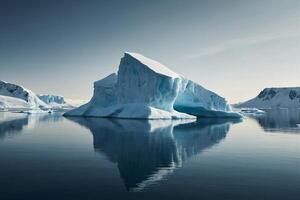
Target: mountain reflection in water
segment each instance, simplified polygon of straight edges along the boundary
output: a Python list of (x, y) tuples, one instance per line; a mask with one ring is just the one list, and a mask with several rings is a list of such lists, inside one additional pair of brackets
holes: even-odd
[(262, 128), (267, 132), (274, 132), (295, 133), (300, 133), (300, 109), (273, 109), (269, 110), (266, 110), (266, 114), (264, 115), (260, 115), (250, 117), (254, 119), (255, 119)]
[(17, 114), (6, 112), (0, 112), (0, 139), (3, 139), (7, 137), (13, 137), (14, 135), (18, 135), (23, 128), (23, 127), (28, 125), (28, 117), (24, 114)]
[(182, 163), (189, 158), (218, 143), (225, 138), (229, 130), (231, 124), (239, 122), (241, 120), (223, 120), (205, 119), (197, 121), (163, 120), (123, 120), (96, 118), (67, 118), (89, 129), (93, 135), (94, 150), (103, 154), (112, 162), (117, 164), (121, 177), (128, 191), (139, 191), (150, 185), (155, 184), (178, 167), (182, 166)]
[(8, 137), (13, 137), (13, 136), (21, 134), (21, 131), (25, 128), (33, 127), (38, 123), (46, 123), (57, 122), (63, 120), (63, 118), (60, 113), (51, 114), (45, 113), (47, 114), (36, 114), (30, 115), (23, 113), (4, 112), (0, 112), (0, 139), (4, 139)]

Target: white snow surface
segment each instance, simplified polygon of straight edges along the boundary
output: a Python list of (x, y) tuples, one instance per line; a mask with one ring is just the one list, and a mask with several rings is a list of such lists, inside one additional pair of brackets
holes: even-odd
[(168, 68), (162, 64), (154, 60), (148, 58), (140, 54), (136, 53), (126, 52), (125, 54), (125, 58), (126, 56), (130, 56), (137, 61), (138, 61), (143, 65), (147, 66), (150, 69), (159, 74), (164, 75), (171, 77), (175, 77), (173, 78), (179, 77), (179, 75)]
[[(24, 108), (24, 107), (32, 109), (46, 108), (50, 107), (49, 106), (39, 99), (35, 93), (21, 86), (3, 81), (0, 81), (0, 95), (2, 95), (2, 99), (0, 104), (5, 105), (6, 105), (6, 108), (20, 108), (18, 107)], [(7, 97), (11, 97), (12, 98), (7, 98)], [(14, 98), (16, 99), (11, 99)]]
[(66, 116), (108, 117), (123, 118), (161, 119), (172, 119), (195, 118), (195, 116), (208, 117), (241, 117), (240, 115), (232, 111), (225, 99), (195, 83), (177, 74), (158, 62), (145, 57), (136, 53), (125, 53), (120, 63), (118, 73), (114, 73), (94, 83), (94, 94), (90, 102), (78, 108), (65, 113)]
[(17, 98), (6, 96), (0, 95), (0, 109), (29, 109), (30, 107), (30, 106), (25, 100)]
[(300, 108), (300, 87), (285, 87), (277, 88), (273, 87), (275, 88), (266, 88), (260, 92), (258, 96), (254, 98), (243, 103), (237, 104), (236, 107), (241, 108), (256, 108), (260, 109), (287, 108)]

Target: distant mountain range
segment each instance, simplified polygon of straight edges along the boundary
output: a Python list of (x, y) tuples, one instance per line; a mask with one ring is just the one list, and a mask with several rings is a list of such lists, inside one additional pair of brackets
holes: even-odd
[(0, 109), (56, 109), (71, 109), (78, 106), (78, 102), (71, 100), (69, 101), (64, 99), (64, 97), (55, 95), (38, 95), (22, 86), (10, 83), (4, 81), (0, 81)]
[[(42, 95), (38, 95), (22, 86), (0, 80), (0, 109), (41, 109), (45, 110), (49, 109), (58, 110), (62, 109), (67, 110), (75, 108), (85, 103), (85, 101), (81, 100), (76, 100), (66, 99), (62, 96), (47, 94)], [(275, 87), (273, 88), (266, 88), (261, 91), (256, 97), (247, 101), (234, 105), (234, 107), (239, 108), (252, 108), (265, 109), (288, 108), (300, 108), (300, 87)], [(101, 80), (103, 82), (97, 81), (106, 87), (111, 86)]]
[(261, 91), (256, 97), (245, 102), (234, 105), (235, 107), (240, 108), (256, 108), (260, 109), (281, 108), (300, 108), (300, 87), (281, 87), (279, 88), (266, 88)]

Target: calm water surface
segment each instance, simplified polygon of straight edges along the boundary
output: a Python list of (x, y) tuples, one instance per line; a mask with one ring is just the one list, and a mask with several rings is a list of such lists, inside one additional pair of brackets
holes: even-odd
[(44, 115), (29, 115), (17, 113), (0, 112), (0, 199), (37, 199), (41, 200), (48, 199), (152, 199), (240, 199), (300, 199), (300, 121), (300, 110), (277, 110), (269, 111), (265, 116), (247, 117), (243, 121), (217, 120), (209, 119), (194, 121), (168, 121), (118, 120), (83, 118), (64, 118), (60, 114)]

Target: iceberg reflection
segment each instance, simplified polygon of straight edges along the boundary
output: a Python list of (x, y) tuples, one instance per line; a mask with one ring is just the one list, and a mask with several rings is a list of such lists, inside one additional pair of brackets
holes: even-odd
[(3, 139), (7, 137), (11, 137), (16, 135), (20, 133), (23, 128), (28, 125), (28, 116), (24, 114), (19, 114), (4, 112), (0, 112), (0, 139)]
[(139, 191), (150, 185), (155, 184), (178, 167), (182, 166), (182, 163), (189, 158), (214, 145), (224, 139), (232, 123), (241, 121), (240, 119), (230, 120), (202, 120), (196, 121), (146, 120), (122, 120), (98, 118), (67, 118), (76, 122), (90, 130), (93, 136), (94, 146), (95, 151), (103, 154), (112, 162), (117, 164), (121, 177), (128, 191)]
[(8, 137), (12, 137), (21, 133), (21, 131), (25, 128), (33, 128), (38, 123), (50, 123), (57, 122), (63, 120), (63, 118), (60, 113), (51, 114), (45, 113), (47, 114), (34, 114), (30, 115), (23, 113), (4, 112), (0, 112), (0, 139), (3, 139)]

